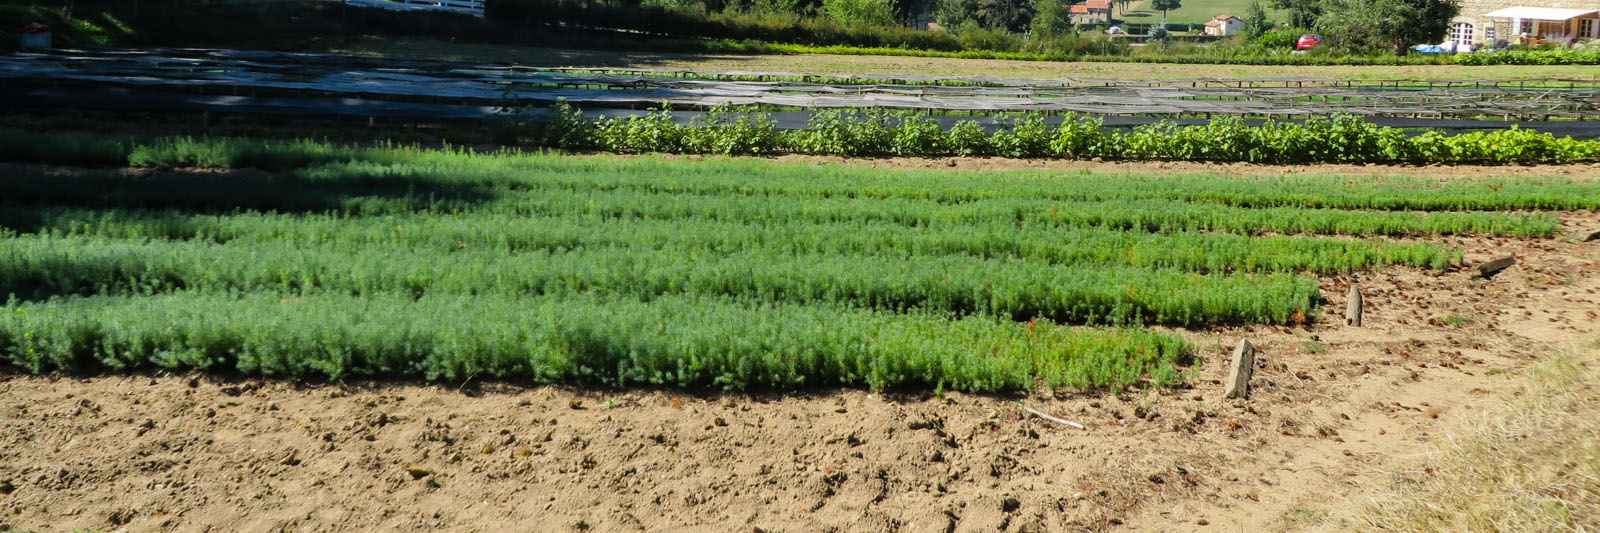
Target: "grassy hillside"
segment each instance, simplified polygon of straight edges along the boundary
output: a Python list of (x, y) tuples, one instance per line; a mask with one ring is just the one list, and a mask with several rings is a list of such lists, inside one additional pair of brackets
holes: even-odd
[[(1219, 14), (1230, 14), (1242, 18), (1246, 16), (1251, 0), (1186, 0), (1180, 8), (1167, 13), (1168, 23), (1195, 24), (1203, 24)], [(1162, 12), (1149, 8), (1149, 0), (1140, 0), (1133, 3), (1126, 14), (1117, 9), (1117, 17), (1135, 23), (1156, 23), (1162, 20)], [(1271, 9), (1269, 4), (1263, 0), (1263, 7), (1267, 9), (1269, 14), (1277, 23), (1287, 19), (1283, 11)]]

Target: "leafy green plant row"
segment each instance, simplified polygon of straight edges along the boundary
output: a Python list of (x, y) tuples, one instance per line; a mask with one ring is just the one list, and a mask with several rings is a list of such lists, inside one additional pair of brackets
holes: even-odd
[(234, 371), (252, 375), (335, 379), (362, 376), (458, 381), (469, 378), (543, 382), (568, 381), (616, 386), (653, 385), (739, 389), (844, 386), (941, 388), (972, 391), (1033, 390), (1036, 386), (1085, 388), (1172, 383), (1193, 349), (1174, 334), (1122, 329), (1074, 329), (1046, 322), (1018, 323), (980, 317), (954, 318), (922, 313), (893, 314), (831, 306), (739, 303), (717, 298), (665, 297), (646, 302), (613, 297), (411, 296), (375, 295), (359, 298), (325, 293), (289, 298), (264, 293), (230, 294), (178, 293), (146, 297), (105, 296), (33, 302), (12, 300), (0, 308), (0, 360), (35, 372), (149, 369)]
[(1069, 114), (1056, 126), (1039, 116), (1017, 117), (992, 134), (973, 121), (958, 122), (947, 131), (930, 117), (877, 110), (858, 112), (817, 110), (804, 130), (781, 130), (762, 112), (746, 112), (732, 124), (677, 124), (667, 108), (647, 116), (587, 119), (563, 102), (554, 108), (551, 120), (534, 131), (539, 143), (566, 148), (632, 152), (755, 154), (788, 153), (854, 156), (996, 156), (1027, 158), (1235, 161), (1284, 164), (1305, 163), (1433, 162), (1444, 163), (1563, 163), (1600, 159), (1600, 143), (1517, 128), (1448, 136), (1434, 130), (1409, 138), (1402, 129), (1374, 125), (1350, 114), (1295, 123), (1270, 121), (1260, 126), (1248, 126), (1238, 117), (1218, 117), (1205, 126), (1180, 126), (1169, 121), (1139, 127), (1127, 132), (1107, 131), (1099, 118)]
[(1561, 49), (1541, 50), (1511, 50), (1488, 54), (1457, 54), (1452, 57), (1452, 62), (1461, 65), (1479, 66), (1496, 65), (1600, 65), (1600, 49), (1592, 48), (1584, 50), (1565, 50)]
[(1436, 270), (1460, 263), (1461, 253), (1431, 244), (1291, 236), (1250, 237), (1211, 233), (1142, 233), (1094, 228), (1020, 227), (1013, 221), (933, 226), (908, 226), (877, 221), (733, 221), (690, 218), (666, 220), (612, 219), (590, 216), (532, 217), (486, 213), (470, 215), (424, 214), (353, 219), (341, 216), (264, 214), (198, 215), (169, 210), (153, 211), (15, 208), (1, 217), (30, 218), (32, 230), (42, 235), (102, 238), (196, 240), (245, 246), (251, 243), (289, 242), (307, 246), (348, 248), (401, 245), (425, 251), (490, 250), (514, 253), (616, 247), (644, 250), (702, 250), (718, 253), (752, 250), (788, 254), (940, 256), (965, 255), (991, 259), (1018, 258), (1063, 265), (1105, 264), (1209, 272), (1306, 271), (1320, 273), (1352, 272), (1395, 264)]
[[(825, 109), (814, 114), (806, 130), (781, 130), (764, 112), (717, 108), (689, 124), (678, 124), (666, 109), (646, 116), (588, 119), (564, 103), (557, 104), (547, 119), (529, 125), (525, 138), (540, 145), (572, 149), (597, 149), (609, 151), (757, 155), (784, 153), (855, 156), (995, 156), (1031, 158), (1227, 161), (1271, 163), (1567, 163), (1600, 159), (1600, 140), (1579, 140), (1516, 127), (1449, 136), (1434, 130), (1410, 137), (1401, 129), (1375, 125), (1350, 115), (1294, 123), (1269, 121), (1261, 126), (1248, 126), (1238, 117), (1220, 117), (1203, 126), (1179, 126), (1168, 121), (1123, 131), (1107, 130), (1099, 118), (1070, 114), (1054, 125), (1041, 116), (1013, 117), (992, 133), (973, 121), (960, 121), (947, 130), (927, 116), (874, 110), (855, 112)], [(0, 159), (65, 163), (173, 167), (252, 167), (275, 170), (356, 159), (392, 163), (431, 159), (408, 150), (347, 148), (309, 141), (276, 144), (246, 141), (169, 138), (150, 141), (10, 132), (0, 136)], [(450, 150), (460, 157), (471, 157), (466, 151)]]
[(293, 295), (327, 291), (358, 296), (383, 293), (430, 294), (614, 294), (643, 299), (670, 294), (710, 295), (796, 303), (832, 303), (892, 311), (916, 309), (1006, 317), (1018, 320), (1042, 318), (1063, 323), (1196, 326), (1220, 323), (1297, 323), (1309, 321), (1320, 298), (1315, 280), (1288, 274), (1209, 274), (1095, 265), (1059, 266), (1037, 261), (981, 259), (965, 256), (796, 255), (755, 250), (718, 254), (702, 250), (646, 250), (603, 248), (523, 253), (466, 249), (444, 255), (420, 256), (409, 246), (308, 250), (296, 243), (251, 243), (247, 247), (166, 241), (140, 243), (99, 239), (15, 237), (0, 241), (0, 293), (36, 299), (65, 294), (150, 294), (177, 290), (270, 291)]

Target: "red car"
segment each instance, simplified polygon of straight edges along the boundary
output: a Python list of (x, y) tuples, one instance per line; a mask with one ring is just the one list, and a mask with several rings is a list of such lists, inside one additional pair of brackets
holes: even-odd
[(1313, 48), (1320, 45), (1322, 42), (1322, 37), (1318, 34), (1303, 34), (1298, 40), (1296, 44), (1296, 50), (1305, 50)]

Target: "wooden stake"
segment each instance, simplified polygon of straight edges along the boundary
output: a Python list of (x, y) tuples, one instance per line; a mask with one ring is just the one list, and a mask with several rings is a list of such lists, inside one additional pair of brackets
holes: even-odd
[(1049, 421), (1064, 425), (1075, 429), (1086, 430), (1085, 426), (1076, 422), (1071, 421), (1055, 417), (1032, 408), (1024, 406), (1023, 409), (1027, 412), (1033, 415)]
[(1500, 272), (1516, 263), (1514, 256), (1506, 256), (1477, 266), (1478, 273), (1477, 276), (1486, 279), (1490, 279)]
[(1246, 339), (1241, 339), (1233, 355), (1231, 368), (1229, 377), (1226, 382), (1225, 398), (1247, 398), (1249, 390), (1249, 382), (1253, 371), (1255, 355), (1255, 350), (1252, 344)]
[(1347, 298), (1346, 323), (1350, 326), (1356, 326), (1358, 327), (1362, 325), (1363, 304), (1363, 298), (1357, 285), (1352, 285), (1348, 293)]

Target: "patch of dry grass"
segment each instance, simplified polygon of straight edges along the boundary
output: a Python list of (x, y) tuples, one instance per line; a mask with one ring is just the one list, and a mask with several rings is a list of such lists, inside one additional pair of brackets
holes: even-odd
[(1440, 435), (1424, 459), (1394, 473), (1390, 483), (1374, 488), (1365, 505), (1357, 509), (1349, 523), (1361, 530), (1410, 531), (1594, 531), (1600, 528), (1600, 387), (1600, 345), (1592, 344), (1556, 355), (1519, 375), (1517, 388), (1481, 413), (1459, 421)]

